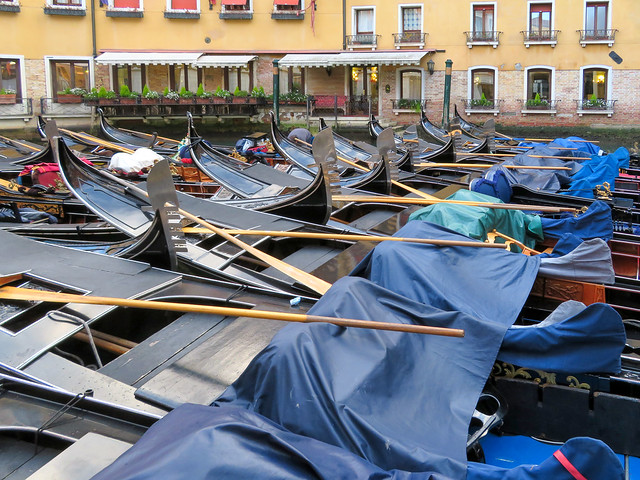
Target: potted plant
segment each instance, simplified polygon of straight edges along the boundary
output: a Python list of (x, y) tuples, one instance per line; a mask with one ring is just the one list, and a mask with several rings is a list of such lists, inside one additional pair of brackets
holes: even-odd
[(583, 108), (590, 109), (606, 109), (607, 104), (605, 99), (599, 99), (594, 92), (587, 101), (583, 101)]
[(220, 87), (217, 87), (217, 88), (213, 94), (212, 101), (213, 99), (213, 103), (228, 103), (232, 95), (229, 91)]
[(116, 94), (114, 91), (108, 90), (103, 86), (101, 86), (98, 90), (98, 103), (101, 104), (112, 104), (115, 98), (116, 98)]
[(94, 86), (90, 91), (86, 92), (83, 96), (83, 100), (86, 105), (97, 105), (98, 103), (98, 89)]
[(213, 95), (212, 93), (204, 90), (204, 86), (201, 82), (198, 87), (195, 95), (196, 97), (196, 102), (202, 104), (210, 103), (211, 99)]
[(187, 87), (182, 86), (179, 92), (179, 103), (185, 104), (189, 104), (193, 103), (194, 99), (193, 98), (193, 92), (190, 91), (185, 88)]
[(293, 105), (301, 105), (306, 104), (307, 98), (306, 94), (296, 91), (292, 91), (280, 96), (280, 98), (284, 104)]
[(145, 85), (142, 92), (141, 101), (142, 104), (157, 104), (161, 95), (156, 91), (149, 89), (148, 85)]
[(0, 89), (0, 104), (15, 104), (16, 102), (16, 91), (12, 89), (8, 88), (2, 88), (4, 89)]
[(238, 85), (236, 87), (233, 94), (233, 96), (232, 103), (237, 104), (242, 104), (247, 103), (247, 97), (249, 96), (249, 92), (244, 90), (241, 90)]
[(258, 87), (256, 85), (252, 90), (250, 97), (250, 98), (254, 101), (252, 102), (257, 104), (262, 105), (266, 104), (266, 98), (267, 96), (262, 86)]
[(86, 90), (82, 88), (68, 88), (57, 92), (57, 103), (64, 103), (68, 104), (73, 103), (81, 103), (83, 99), (83, 96), (87, 94)]
[(120, 86), (119, 104), (137, 104), (137, 99), (139, 95), (137, 92), (132, 92), (129, 87), (125, 84)]
[(471, 100), (471, 106), (474, 107), (486, 107), (488, 108), (493, 107), (493, 101), (486, 98), (485, 94), (483, 92), (480, 99), (477, 99)]
[(549, 102), (545, 99), (541, 98), (539, 93), (536, 93), (535, 97), (532, 99), (527, 100), (526, 105), (527, 109), (545, 109), (549, 108)]
[(171, 90), (167, 87), (165, 87), (163, 94), (163, 103), (173, 104), (177, 104), (180, 98), (180, 96), (178, 92)]

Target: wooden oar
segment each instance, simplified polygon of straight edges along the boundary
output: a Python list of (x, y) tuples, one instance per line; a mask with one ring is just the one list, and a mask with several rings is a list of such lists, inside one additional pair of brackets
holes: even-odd
[(97, 145), (113, 150), (117, 150), (126, 153), (134, 154), (134, 150), (103, 140), (88, 134), (76, 132), (61, 128), (59, 128), (59, 131), (71, 136), (75, 136), (75, 137), (95, 143)]
[(539, 166), (525, 166), (511, 165), (489, 164), (475, 164), (453, 163), (420, 163), (413, 166), (420, 167), (437, 168), (441, 167), (462, 168), (490, 168), (496, 165), (509, 169), (522, 169), (545, 170), (571, 170), (570, 167)]
[[(494, 153), (477, 153), (457, 152), (454, 154), (461, 156), (465, 155), (468, 156), (468, 155), (480, 157), (514, 157), (521, 154)], [(587, 157), (574, 157), (564, 156), (542, 155), (535, 155), (523, 154), (533, 158), (549, 158), (570, 160), (583, 159), (587, 159)]]
[(464, 337), (464, 330), (416, 325), (401, 324), (353, 319), (347, 319), (313, 315), (216, 306), (198, 305), (158, 301), (149, 301), (108, 297), (78, 295), (6, 286), (2, 286), (0, 290), (0, 299), (11, 300), (36, 301), (98, 305), (108, 305), (166, 311), (202, 313), (217, 315), (254, 318), (305, 323), (329, 323), (340, 326), (436, 335), (454, 337)]
[[(146, 137), (153, 137), (153, 134), (146, 133), (144, 132), (140, 132), (132, 130), (122, 128), (121, 130), (134, 134), (142, 135)], [(174, 143), (177, 145), (180, 141), (173, 139), (169, 138), (160, 136), (156, 136), (157, 139), (162, 140), (169, 142)]]
[[(528, 146), (496, 146), (496, 149), (532, 149), (536, 147)], [(566, 150), (578, 150), (578, 148), (576, 147), (560, 147), (548, 146), (548, 145), (544, 147), (551, 149)]]
[[(551, 142), (557, 139), (532, 138), (529, 138), (511, 137), (505, 135), (503, 138), (504, 139), (516, 141), (532, 141)], [(585, 140), (567, 140), (569, 141), (577, 143), (599, 143), (599, 141)]]
[[(381, 242), (386, 241), (396, 241), (410, 243), (426, 244), (440, 246), (457, 246), (487, 248), (504, 248), (504, 245), (493, 244), (476, 241), (458, 241), (435, 239), (429, 239), (402, 237), (347, 234), (335, 234), (293, 231), (274, 231), (252, 230), (224, 229), (222, 230), (231, 235), (249, 235), (279, 237), (316, 239)], [(209, 231), (208, 229), (195, 227), (186, 227), (182, 229), (183, 233), (205, 233)]]
[(506, 245), (514, 244), (523, 250), (523, 254), (529, 255), (534, 254), (534, 255), (542, 253), (528, 247), (523, 243), (514, 238), (513, 238), (494, 229), (486, 234), (490, 242), (495, 242), (496, 237), (506, 240)]
[(576, 213), (579, 211), (575, 208), (532, 205), (525, 205), (501, 203), (488, 203), (465, 201), (434, 199), (435, 200), (401, 197), (381, 196), (347, 195), (334, 195), (332, 198), (339, 201), (350, 202), (375, 203), (409, 204), (414, 205), (431, 205), (440, 203), (461, 205), (484, 208), (530, 211), (539, 211), (549, 213), (556, 213), (567, 212)]
[(1, 139), (6, 142), (19, 145), (26, 148), (31, 150), (37, 152), (41, 151), (41, 149), (24, 143), (16, 140), (10, 139), (6, 137), (0, 135), (0, 139)]
[[(409, 192), (419, 196), (426, 199), (433, 199), (437, 197), (432, 196), (414, 188), (392, 179), (391, 182), (392, 184)], [(366, 172), (370, 171), (370, 169), (338, 155), (336, 154), (337, 159), (354, 167)], [(312, 145), (300, 139), (296, 138), (294, 139), (307, 146), (312, 147)]]

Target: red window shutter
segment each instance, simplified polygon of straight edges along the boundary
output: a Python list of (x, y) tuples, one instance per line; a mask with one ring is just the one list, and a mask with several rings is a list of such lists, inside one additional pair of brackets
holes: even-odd
[(299, 4), (299, 0), (274, 0), (274, 5), (298, 6)]
[(221, 4), (224, 5), (245, 5), (247, 4), (247, 0), (222, 0)]
[(192, 10), (196, 10), (197, 8), (197, 0), (172, 0), (172, 9), (176, 10), (183, 9)]
[(551, 4), (534, 4), (532, 5), (531, 6), (531, 12), (551, 12), (552, 8), (551, 9)]
[(114, 8), (140, 8), (140, 0), (114, 0)]

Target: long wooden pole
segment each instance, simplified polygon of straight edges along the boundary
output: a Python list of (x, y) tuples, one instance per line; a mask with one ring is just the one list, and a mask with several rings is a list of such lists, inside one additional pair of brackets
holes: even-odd
[[(133, 134), (142, 135), (146, 137), (153, 137), (153, 134), (126, 129), (122, 128), (123, 131), (128, 132)], [(156, 139), (161, 140), (162, 140), (173, 143), (177, 145), (180, 141), (173, 139), (169, 138), (160, 136), (156, 136)]]
[(188, 304), (158, 301), (149, 301), (108, 297), (77, 295), (6, 286), (0, 288), (0, 299), (30, 301), (37, 301), (99, 305), (106, 305), (167, 311), (189, 312), (284, 321), (307, 323), (329, 323), (340, 326), (436, 335), (452, 337), (464, 337), (464, 330), (429, 326), (401, 324), (366, 320), (335, 318), (323, 316), (240, 308)]
[[(426, 199), (433, 199), (437, 197), (435, 197), (409, 186), (402, 183), (396, 180), (391, 180), (392, 184), (409, 192), (419, 196)], [(338, 155), (336, 155), (339, 160), (361, 170), (366, 172), (370, 171), (370, 169)], [(300, 139), (296, 138), (295, 140), (306, 145), (307, 146), (312, 147), (312, 145)]]
[(539, 166), (524, 166), (512, 165), (490, 164), (475, 164), (453, 163), (420, 163), (413, 166), (419, 167), (438, 168), (442, 167), (461, 168), (490, 168), (496, 165), (498, 165), (508, 169), (521, 169), (544, 170), (571, 170), (570, 167)]
[[(538, 141), (551, 142), (557, 139), (532, 138), (529, 138), (511, 137), (504, 135), (504, 140), (525, 141)], [(585, 140), (567, 140), (569, 141), (577, 143), (599, 143), (599, 141)]]
[[(456, 155), (461, 156), (465, 156), (488, 157), (514, 157), (521, 154), (494, 153), (478, 153), (456, 152)], [(542, 155), (533, 155), (522, 153), (532, 158), (549, 158), (571, 160), (583, 159), (588, 159), (588, 157), (574, 157), (564, 156)]]
[(526, 205), (502, 203), (488, 203), (465, 201), (434, 199), (436, 200), (414, 198), (385, 196), (343, 195), (335, 195), (331, 198), (338, 201), (351, 202), (376, 203), (387, 203), (421, 205), (429, 205), (441, 203), (446, 204), (453, 204), (477, 207), (512, 210), (533, 211), (539, 211), (549, 213), (555, 213), (568, 212), (575, 213), (579, 211), (574, 208), (531, 205)]
[(127, 153), (133, 154), (134, 150), (124, 147), (118, 145), (111, 142), (105, 141), (91, 135), (72, 131), (66, 129), (60, 128), (59, 130), (64, 133), (73, 137), (74, 136), (78, 138), (92, 142), (97, 145), (109, 148), (113, 150), (118, 150), (122, 152)]
[[(504, 245), (493, 244), (476, 241), (458, 241), (435, 239), (429, 239), (402, 237), (347, 234), (335, 234), (308, 232), (290, 231), (272, 231), (254, 230), (224, 229), (225, 232), (231, 235), (249, 235), (279, 237), (335, 240), (380, 242), (387, 241), (394, 241), (410, 243), (426, 244), (440, 246), (459, 246), (485, 248), (504, 248)], [(181, 230), (185, 233), (207, 233), (208, 229), (193, 227), (186, 227)]]
[(16, 140), (11, 139), (0, 135), (0, 139), (1, 139), (6, 142), (19, 145), (26, 148), (31, 150), (37, 152), (41, 151), (41, 149), (21, 142)]

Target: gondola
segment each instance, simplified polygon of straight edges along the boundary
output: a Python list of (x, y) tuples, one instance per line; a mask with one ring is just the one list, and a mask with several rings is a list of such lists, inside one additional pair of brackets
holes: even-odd
[[(489, 142), (487, 137), (483, 138), (484, 139), (474, 137), (465, 132), (461, 131), (459, 136), (454, 134), (454, 142), (458, 139), (458, 145), (456, 145), (456, 150), (461, 152), (476, 153), (489, 153)], [(421, 115), (420, 125), (425, 133), (440, 142), (445, 143), (452, 134), (432, 124), (427, 117), (425, 112), (422, 110)]]
[(121, 144), (149, 148), (163, 155), (171, 155), (177, 153), (179, 141), (165, 138), (158, 138), (157, 134), (148, 134), (120, 128), (111, 125), (105, 117), (104, 112), (101, 108), (97, 108), (97, 112), (99, 116), (99, 124), (102, 135), (108, 140)]

